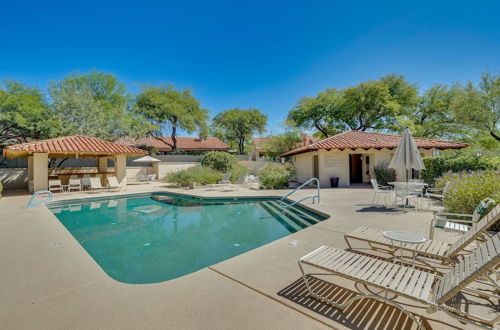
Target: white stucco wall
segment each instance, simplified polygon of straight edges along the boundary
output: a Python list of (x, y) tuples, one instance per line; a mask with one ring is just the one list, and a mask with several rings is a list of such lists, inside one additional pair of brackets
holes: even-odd
[[(322, 187), (330, 187), (330, 177), (333, 176), (339, 177), (339, 187), (345, 187), (350, 185), (349, 154), (359, 154), (363, 155), (362, 162), (363, 182), (369, 183), (370, 179), (372, 178), (374, 166), (381, 162), (390, 162), (395, 150), (385, 149), (380, 150), (372, 149), (367, 150), (363, 149), (350, 150), (333, 150), (329, 151), (325, 150), (321, 150), (293, 156), (292, 161), (297, 170), (297, 180), (300, 182), (305, 182), (313, 176), (313, 156), (319, 155), (319, 179)], [(433, 156), (432, 150), (419, 149), (423, 157)], [(369, 156), (369, 166), (367, 174), (366, 156)], [(402, 173), (397, 173), (399, 180), (403, 180), (404, 177)]]

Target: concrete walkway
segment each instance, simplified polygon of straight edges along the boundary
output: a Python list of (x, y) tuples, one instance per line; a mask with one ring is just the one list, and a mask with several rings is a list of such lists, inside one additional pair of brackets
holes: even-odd
[[(368, 300), (361, 301), (342, 313), (332, 307), (306, 297), (296, 259), (322, 245), (330, 245), (339, 248), (347, 248), (342, 234), (361, 225), (383, 229), (397, 229), (417, 232), (427, 237), (432, 213), (428, 211), (417, 212), (370, 206), (372, 195), (371, 189), (352, 189), (322, 189), (321, 203), (308, 206), (330, 215), (329, 219), (259, 248), (180, 278), (156, 284), (134, 285), (121, 283), (109, 278), (50, 211), (44, 207), (28, 210), (24, 208), (29, 198), (25, 192), (5, 191), (0, 203), (0, 329), (109, 329), (164, 328), (187, 329), (284, 329), (365, 328), (383, 329), (416, 327), (398, 311), (384, 304)], [(129, 186), (126, 193), (153, 191), (169, 191), (204, 196), (281, 196), (288, 191), (241, 190), (232, 192), (172, 189), (156, 184)], [(423, 306), (397, 298), (408, 308), (426, 319), (428, 328), (471, 328), (441, 313), (426, 314)], [(319, 278), (316, 285), (343, 295), (366, 290), (366, 288), (338, 278), (325, 277), (326, 283)], [(57, 200), (124, 194), (116, 193), (57, 195)], [(453, 241), (457, 236), (439, 231), (435, 239)], [(312, 192), (305, 190), (298, 193), (296, 199)], [(298, 245), (290, 246), (290, 241), (298, 241)]]

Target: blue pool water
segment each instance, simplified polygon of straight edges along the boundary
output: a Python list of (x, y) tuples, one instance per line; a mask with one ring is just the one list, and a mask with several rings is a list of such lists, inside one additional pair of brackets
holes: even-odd
[(48, 207), (67, 229), (108, 275), (118, 281), (128, 283), (155, 283), (182, 276), (258, 247), (325, 219), (323, 216), (295, 207), (286, 210), (274, 199), (250, 200), (241, 199), (219, 200), (210, 200), (170, 194), (157, 194), (131, 198), (110, 199), (74, 204), (59, 203)]

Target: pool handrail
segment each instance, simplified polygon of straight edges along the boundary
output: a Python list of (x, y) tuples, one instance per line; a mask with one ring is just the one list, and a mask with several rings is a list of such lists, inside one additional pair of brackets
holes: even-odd
[[(36, 206), (45, 204), (53, 200), (54, 195), (53, 194), (53, 193), (47, 190), (39, 190), (41, 191), (36, 191), (32, 196), (30, 200), (27, 205), (27, 208), (30, 209)], [(44, 199), (36, 200), (37, 197), (42, 194), (48, 194), (48, 197)]]
[[(313, 204), (318, 203), (320, 203), (320, 183), (318, 179), (314, 177), (313, 177), (292, 191), (288, 193), (279, 200), (280, 204), (283, 208), (287, 208), (292, 206), (305, 200), (308, 199), (312, 198), (313, 202)], [(284, 204), (284, 200), (288, 197), (308, 184), (313, 181), (315, 181), (317, 186), (317, 191), (316, 195), (310, 196), (305, 197), (301, 199), (290, 204)]]

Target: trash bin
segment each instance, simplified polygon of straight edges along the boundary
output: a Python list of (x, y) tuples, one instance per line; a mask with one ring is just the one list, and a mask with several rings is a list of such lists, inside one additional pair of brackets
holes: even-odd
[(339, 182), (339, 177), (330, 177), (331, 187), (334, 188), (338, 188)]

